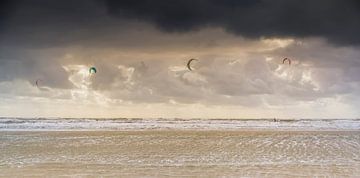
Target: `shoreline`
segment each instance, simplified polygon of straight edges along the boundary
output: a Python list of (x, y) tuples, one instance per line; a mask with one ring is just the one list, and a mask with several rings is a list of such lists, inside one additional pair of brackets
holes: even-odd
[(3, 133), (42, 133), (46, 132), (47, 133), (152, 133), (163, 132), (184, 133), (197, 133), (195, 132), (203, 133), (207, 133), (205, 132), (212, 133), (297, 133), (301, 134), (308, 133), (359, 133), (360, 135), (360, 130), (273, 130), (269, 129), (269, 130), (264, 129), (260, 130), (249, 130), (251, 129), (243, 130), (225, 130), (227, 129), (219, 130), (213, 130), (191, 129), (185, 130), (177, 129), (160, 129), (148, 130), (144, 129), (146, 130), (0, 130), (0, 134)]

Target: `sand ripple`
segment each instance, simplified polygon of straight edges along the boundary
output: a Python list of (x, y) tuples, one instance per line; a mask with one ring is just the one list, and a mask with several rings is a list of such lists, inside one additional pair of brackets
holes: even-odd
[(249, 132), (227, 131), (129, 131), (121, 132), (117, 131), (105, 132), (95, 131), (85, 132), (81, 131), (63, 132), (0, 132), (0, 176), (17, 176), (24, 172), (33, 175), (41, 175), (46, 173), (52, 175), (69, 175), (73, 176), (100, 175), (114, 176), (118, 174), (132, 176), (143, 176), (158, 177), (171, 175), (178, 176), (186, 175), (191, 176), (226, 176), (279, 177), (326, 176), (355, 177), (360, 175), (360, 132), (351, 131), (343, 132)]

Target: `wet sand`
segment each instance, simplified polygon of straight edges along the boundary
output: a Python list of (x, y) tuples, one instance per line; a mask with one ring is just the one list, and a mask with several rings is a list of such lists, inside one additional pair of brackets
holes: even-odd
[(289, 131), (191, 131), (161, 130), (159, 131), (4, 131), (0, 132), (0, 177), (49, 177), (53, 176), (86, 177), (164, 177), (170, 176), (179, 177), (187, 176), (194, 177), (237, 177), (241, 176), (250, 177), (360, 177), (360, 131), (323, 131), (319, 132)]

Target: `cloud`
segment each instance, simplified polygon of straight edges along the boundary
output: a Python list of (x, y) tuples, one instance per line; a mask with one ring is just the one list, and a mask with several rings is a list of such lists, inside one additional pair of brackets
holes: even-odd
[[(302, 102), (308, 102), (352, 93), (358, 89), (356, 83), (359, 83), (356, 66), (351, 66), (352, 70), (348, 70), (353, 56), (357, 56), (356, 49), (348, 48), (341, 49), (316, 40), (304, 41), (294, 41), (286, 46), (280, 45), (277, 49), (264, 50), (273, 45), (272, 41), (257, 41), (259, 44), (251, 50), (242, 52), (238, 49), (232, 49), (240, 54), (230, 57), (227, 52), (219, 55), (218, 50), (211, 52), (207, 49), (199, 52), (197, 64), (194, 64), (195, 71), (189, 71), (186, 67), (187, 58), (169, 60), (168, 53), (153, 54), (156, 59), (125, 59), (119, 60), (109, 56), (105, 57), (107, 62), (101, 60), (95, 63), (100, 72), (90, 78), (89, 89), (102, 93), (109, 98), (136, 103), (167, 103), (171, 101), (190, 104), (200, 103), (206, 105), (225, 105), (260, 106), (269, 103), (277, 105)], [(282, 64), (282, 57), (285, 52), (291, 57), (293, 64), (290, 66)], [(343, 60), (336, 62), (341, 51), (345, 54)], [(100, 56), (104, 53), (112, 54), (111, 50), (96, 54)], [(325, 52), (323, 56), (318, 54), (318, 48)], [(324, 65), (327, 61), (335, 61), (330, 65)], [(313, 54), (319, 58), (313, 62)], [(310, 55), (298, 55), (306, 52)], [(80, 59), (82, 57), (73, 56)]]
[(360, 29), (360, 23), (358, 19), (360, 12), (360, 3), (356, 0), (320, 0), (316, 1), (308, 0), (249, 0), (242, 1), (230, 0), (217, 1), (213, 0), (193, 0), (173, 1), (163, 0), (149, 1), (151, 0), (138, 1), (124, 0), (126, 1), (107, 0), (107, 6), (110, 14), (123, 18), (147, 21), (154, 24), (162, 30), (169, 32), (183, 32), (195, 30), (205, 27), (212, 26), (222, 27), (229, 31), (249, 38), (270, 37), (295, 37), (299, 38), (308, 37), (322, 37), (337, 44), (348, 45), (353, 44), (358, 45), (360, 41), (360, 37), (355, 35)]
[(40, 79), (44, 82), (41, 83), (45, 86), (53, 88), (66, 88), (68, 89), (72, 87), (71, 83), (68, 80), (68, 75), (64, 68), (60, 64), (57, 57), (53, 56), (55, 54), (46, 50), (42, 50), (38, 51), (31, 51), (33, 52), (25, 51), (27, 52), (22, 51), (15, 55), (16, 51), (7, 55), (0, 59), (0, 81), (8, 81), (20, 79), (25, 80), (32, 84), (35, 84), (35, 81)]
[(8, 18), (11, 13), (14, 9), (14, 2), (10, 0), (1, 0), (0, 3), (0, 33), (3, 29), (3, 28), (6, 24), (8, 20)]
[(138, 1), (124, 0), (120, 1), (114, 0), (82, 0), (76, 1), (66, 0), (62, 1), (46, 0), (12, 1), (1, 1), (0, 16), (0, 23), (2, 27), (0, 34), (2, 38), (0, 42), (9, 45), (24, 46), (33, 45), (45, 47), (62, 45), (92, 43), (94, 38), (100, 39), (97, 44), (108, 44), (108, 40), (114, 44), (112, 39), (122, 33), (131, 33), (128, 27), (137, 23), (137, 31), (148, 27), (138, 22), (146, 22), (154, 25), (165, 32), (191, 32), (207, 28), (222, 28), (231, 33), (249, 38), (258, 39), (262, 37), (271, 38), (300, 38), (319, 37), (324, 38), (338, 45), (359, 45), (360, 39), (356, 34), (360, 29), (358, 18), (360, 14), (360, 3), (356, 0), (320, 0), (316, 1), (308, 0), (224, 0), (220, 1), (212, 0), (185, 0), (179, 1), (157, 0), (153, 1), (147, 0)]
[[(32, 83), (39, 78), (43, 81), (43, 85), (57, 93), (57, 89), (66, 90), (80, 97), (87, 98), (91, 97), (90, 93), (96, 92), (106, 98), (121, 101), (135, 103), (166, 103), (173, 101), (179, 103), (213, 105), (230, 105), (259, 106), (269, 103), (281, 103), (273, 101), (280, 97), (286, 103), (294, 103), (305, 101), (314, 101), (324, 98), (353, 93), (356, 89), (359, 82), (358, 67), (356, 57), (360, 55), (356, 47), (335, 47), (320, 39), (297, 40), (283, 39), (249, 40), (219, 33), (220, 39), (214, 38), (219, 45), (211, 46), (202, 46), (206, 41), (196, 46), (192, 43), (202, 37), (212, 36), (213, 32), (203, 31), (188, 38), (176, 35), (170, 38), (175, 42), (179, 42), (178, 47), (162, 45), (167, 38), (154, 39), (160, 47), (152, 46), (150, 51), (147, 47), (136, 47), (127, 49), (102, 47), (98, 48), (88, 47), (80, 48), (76, 47), (43, 49), (39, 50), (27, 50), (19, 55), (12, 53), (5, 58), (10, 60), (0, 60), (3, 63), (0, 80), (5, 81), (11, 81), (21, 79)], [(200, 60), (194, 63), (195, 70), (191, 72), (186, 69), (186, 61), (194, 56)], [(282, 65), (284, 55), (292, 59), (292, 66)], [(87, 69), (91, 66), (96, 66), (98, 73), (90, 76)], [(196, 48), (190, 49), (184, 44), (191, 44)], [(82, 66), (78, 68), (70, 66)], [(341, 60), (337, 59), (341, 56)]]

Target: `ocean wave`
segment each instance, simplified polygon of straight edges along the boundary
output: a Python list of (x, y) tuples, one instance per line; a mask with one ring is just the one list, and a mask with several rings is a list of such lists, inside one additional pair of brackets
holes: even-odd
[(360, 119), (280, 119), (276, 120), (272, 119), (183, 119), (179, 118), (171, 119), (165, 119), (161, 118), (157, 119), (131, 118), (113, 118), (109, 119), (87, 118), (76, 119), (72, 118), (0, 118), (0, 130), (80, 130), (167, 130), (171, 129), (176, 130), (289, 130), (289, 131), (293, 130), (297, 131), (308, 130), (360, 130)]

